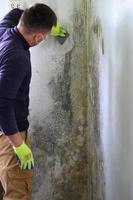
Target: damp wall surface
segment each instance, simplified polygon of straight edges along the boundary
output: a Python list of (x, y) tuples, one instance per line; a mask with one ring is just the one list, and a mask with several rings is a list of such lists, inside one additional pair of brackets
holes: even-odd
[(39, 2), (46, 3), (54, 9), (59, 19), (68, 30), (70, 36), (64, 44), (60, 45), (57, 40), (49, 36), (49, 38), (38, 46), (31, 49), (32, 73), (32, 80), (30, 90), (30, 117), (29, 115), (30, 124), (29, 133), (31, 137), (36, 166), (33, 187), (33, 200), (104, 200), (104, 186), (103, 163), (100, 132), (99, 115), (99, 72), (98, 68), (99, 64), (99, 55), (102, 50), (101, 43), (101, 26), (96, 11), (96, 2), (87, 0), (57, 0), (53, 2), (52, 0), (46, 1), (29, 1), (25, 1), (27, 6), (33, 3)]
[(60, 46), (53, 38), (49, 38), (45, 43), (37, 47), (32, 52), (33, 73), (31, 89), (31, 102), (30, 106), (31, 110), (30, 118), (31, 122), (31, 132), (33, 141), (33, 145), (37, 162), (36, 175), (34, 182), (34, 187), (33, 198), (43, 200), (45, 195), (45, 200), (104, 200), (104, 182), (101, 145), (100, 140), (99, 117), (99, 96), (98, 91), (99, 87), (98, 74), (99, 51), (101, 50), (100, 41), (101, 41), (100, 30), (100, 25), (97, 19), (97, 15), (93, 14), (95, 11), (95, 2), (81, 0), (79, 1), (55, 1), (54, 5), (48, 1), (55, 9), (59, 18), (63, 21), (71, 35), (64, 45)]
[(132, 13), (133, 5), (132, 1), (128, 1), (124, 2), (120, 0), (113, 1), (101, 1), (97, 6), (102, 25), (103, 34), (105, 47), (105, 54), (100, 57), (100, 82), (101, 116), (101, 125), (102, 139), (104, 154), (104, 163), (106, 186), (106, 199), (109, 200), (126, 200), (124, 199), (133, 200), (133, 179), (132, 181), (133, 173), (133, 147), (132, 143), (133, 139), (133, 88), (132, 84), (133, 76), (133, 58), (132, 54), (133, 48), (132, 42), (133, 44), (133, 25), (132, 27), (133, 14)]

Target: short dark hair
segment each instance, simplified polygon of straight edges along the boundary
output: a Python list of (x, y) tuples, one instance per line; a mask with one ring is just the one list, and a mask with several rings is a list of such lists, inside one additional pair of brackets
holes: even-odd
[(42, 30), (51, 30), (52, 27), (57, 24), (57, 19), (56, 15), (52, 9), (48, 6), (44, 4), (40, 3), (37, 3), (32, 6), (26, 9), (23, 13), (20, 19), (20, 20), (22, 24), (26, 29), (29, 32), (34, 32)]

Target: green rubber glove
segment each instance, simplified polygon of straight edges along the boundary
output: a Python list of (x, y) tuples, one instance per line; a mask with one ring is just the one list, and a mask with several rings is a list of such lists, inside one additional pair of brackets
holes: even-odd
[(19, 147), (15, 147), (13, 146), (14, 151), (20, 162), (21, 169), (26, 169), (30, 170), (33, 169), (34, 165), (34, 160), (33, 155), (31, 150), (25, 143), (24, 141)]
[(66, 32), (67, 32), (62, 26), (60, 22), (58, 21), (56, 26), (53, 26), (51, 30), (51, 35), (57, 37), (55, 36), (65, 37), (66, 36)]

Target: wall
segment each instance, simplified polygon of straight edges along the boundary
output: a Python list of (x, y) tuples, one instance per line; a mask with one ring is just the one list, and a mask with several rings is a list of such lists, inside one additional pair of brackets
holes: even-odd
[(133, 32), (132, 23), (133, 15), (132, 13), (133, 5), (132, 1), (128, 1), (124, 2), (120, 0), (113, 1), (105, 1), (97, 2), (99, 14), (101, 20), (104, 38), (105, 50), (105, 54), (100, 57), (100, 80), (101, 112), (101, 124), (102, 138), (104, 150), (105, 171), (106, 187), (106, 199), (109, 200), (126, 200), (124, 199), (133, 200), (133, 194), (132, 190), (133, 184), (132, 178), (133, 174), (132, 170), (133, 162), (132, 156), (133, 148), (132, 146), (133, 136), (132, 132), (133, 128), (132, 118), (133, 108), (132, 104), (133, 100), (133, 89), (132, 85), (133, 67), (133, 58), (132, 54), (133, 46), (132, 48), (133, 37), (132, 39)]
[(87, 18), (87, 146), (88, 168), (88, 188), (89, 192), (88, 197), (90, 200), (94, 199), (101, 200), (105, 198), (104, 189), (105, 185), (104, 172), (104, 165), (103, 158), (102, 156), (103, 150), (101, 142), (100, 115), (101, 111), (100, 110), (100, 103), (99, 98), (100, 100), (101, 95), (99, 91), (100, 77), (100, 68), (101, 60), (105, 52), (104, 45), (104, 41), (101, 21), (97, 6), (101, 3), (98, 1), (90, 1), (89, 3), (88, 1), (88, 6), (87, 13), (90, 13)]
[[(101, 151), (98, 109), (98, 53), (96, 50), (98, 47), (97, 43), (100, 39), (97, 35), (97, 27), (99, 31), (95, 14), (93, 17), (94, 8), (92, 11), (94, 5), (88, 1), (83, 0), (81, 1), (63, 1), (65, 2), (56, 1), (54, 7), (59, 17), (64, 23), (70, 32), (71, 36), (65, 44), (61, 46), (54, 40), (51, 38), (43, 44), (35, 48), (32, 52), (33, 74), (31, 89), (31, 112), (30, 116), (31, 124), (31, 130), (35, 155), (36, 155), (37, 163), (36, 177), (34, 183), (34, 199), (44, 199), (71, 200), (87, 200), (104, 199), (104, 183)], [(52, 2), (49, 2), (53, 6)]]

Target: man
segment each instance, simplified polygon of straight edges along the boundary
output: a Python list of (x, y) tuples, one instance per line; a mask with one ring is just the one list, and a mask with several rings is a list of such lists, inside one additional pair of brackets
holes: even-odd
[[(64, 30), (59, 28), (59, 23), (57, 23), (57, 18), (54, 12), (47, 6), (43, 4), (36, 4), (28, 8), (24, 11), (18, 9), (14, 9), (8, 13), (0, 23), (0, 180), (4, 194), (4, 200), (20, 200), (31, 200), (31, 196), (32, 180), (33, 173), (31, 169), (34, 167), (34, 160), (32, 152), (28, 143), (27, 136), (27, 132), (29, 125), (27, 118), (29, 113), (28, 109), (29, 103), (29, 87), (31, 76), (31, 68), (30, 55), (29, 48), (36, 45), (45, 39), (52, 29), (53, 29), (52, 35), (58, 36), (64, 34)], [(58, 30), (56, 30), (56, 22), (58, 25)]]

